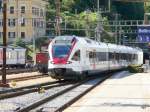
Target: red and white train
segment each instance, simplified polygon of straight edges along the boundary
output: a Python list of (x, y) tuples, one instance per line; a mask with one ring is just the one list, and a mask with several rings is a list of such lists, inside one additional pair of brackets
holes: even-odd
[[(26, 49), (21, 47), (17, 47), (9, 46), (6, 48), (6, 63), (7, 67), (25, 67), (26, 61)], [(0, 67), (2, 67), (3, 61), (3, 48), (4, 47), (0, 46)]]
[(142, 50), (138, 48), (134, 48), (120, 45), (111, 44), (107, 43), (97, 42), (93, 40), (87, 38), (83, 38), (75, 36), (57, 36), (49, 45), (48, 49), (49, 55), (48, 67), (48, 71), (50, 74), (52, 78), (59, 79), (65, 79), (82, 78), (88, 75), (97, 73), (111, 70), (115, 70), (119, 69), (124, 68), (131, 64), (135, 64), (139, 65), (143, 64), (143, 52)]

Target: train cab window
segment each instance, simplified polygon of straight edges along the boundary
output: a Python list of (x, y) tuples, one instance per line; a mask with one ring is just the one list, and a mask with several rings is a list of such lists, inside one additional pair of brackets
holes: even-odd
[(135, 55), (135, 60), (139, 59), (138, 58), (138, 55), (136, 53)]
[(76, 61), (80, 61), (80, 50), (79, 50), (75, 52), (72, 58), (72, 60)]
[(70, 52), (71, 46), (69, 45), (54, 45), (52, 49), (53, 53), (52, 51), (53, 54), (51, 55), (55, 58), (64, 58), (68, 56)]

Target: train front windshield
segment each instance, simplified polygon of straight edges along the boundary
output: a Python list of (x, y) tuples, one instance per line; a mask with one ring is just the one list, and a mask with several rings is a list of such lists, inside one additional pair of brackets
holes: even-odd
[(69, 55), (71, 47), (70, 45), (55, 45), (52, 47), (53, 57), (54, 58), (65, 58)]

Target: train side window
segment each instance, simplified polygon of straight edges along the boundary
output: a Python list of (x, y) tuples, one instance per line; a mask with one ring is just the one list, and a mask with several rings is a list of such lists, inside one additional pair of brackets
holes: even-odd
[(72, 58), (72, 60), (76, 61), (80, 61), (80, 50), (79, 50), (75, 52)]
[(89, 58), (92, 59), (93, 57), (93, 52), (89, 52)]
[(109, 54), (109, 58), (112, 62), (113, 61), (117, 58), (116, 57), (115, 55), (117, 54), (110, 52)]
[(98, 55), (98, 61), (106, 61), (107, 60), (107, 56), (106, 52), (99, 52)]

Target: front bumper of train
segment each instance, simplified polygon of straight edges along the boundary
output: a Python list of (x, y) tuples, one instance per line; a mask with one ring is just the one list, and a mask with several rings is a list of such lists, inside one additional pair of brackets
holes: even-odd
[(57, 68), (53, 69), (48, 69), (48, 72), (51, 77), (55, 79), (73, 79), (77, 76), (81, 74), (81, 72), (75, 71), (74, 71), (70, 68)]

